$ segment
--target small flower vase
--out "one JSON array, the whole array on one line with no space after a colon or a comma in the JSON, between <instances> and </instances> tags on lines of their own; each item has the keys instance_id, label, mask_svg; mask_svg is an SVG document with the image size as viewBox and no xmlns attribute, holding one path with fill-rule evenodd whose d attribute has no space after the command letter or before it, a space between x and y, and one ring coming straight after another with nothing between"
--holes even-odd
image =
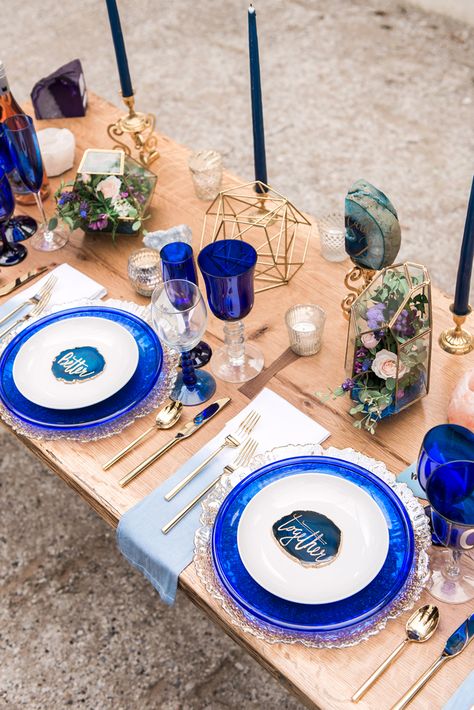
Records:
<instances>
[{"instance_id":1,"label":"small flower vase","mask_svg":"<svg viewBox=\"0 0 474 710\"><path fill-rule=\"evenodd\" d=\"M425 396L429 390L432 335L431 290L429 273L424 266L408 262L387 267L380 271L352 304L346 352L346 365L347 379L341 388L350 394L354 404L350 411L352 415L362 417L355 425L373 432L378 421L399 412Z\"/></svg>"}]
</instances>

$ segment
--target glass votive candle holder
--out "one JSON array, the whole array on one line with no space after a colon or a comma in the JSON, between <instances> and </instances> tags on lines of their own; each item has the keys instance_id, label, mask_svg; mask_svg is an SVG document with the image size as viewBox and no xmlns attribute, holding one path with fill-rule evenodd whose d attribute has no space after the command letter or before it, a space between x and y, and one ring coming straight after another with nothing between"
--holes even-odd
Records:
<instances>
[{"instance_id":1,"label":"glass votive candle holder","mask_svg":"<svg viewBox=\"0 0 474 710\"><path fill-rule=\"evenodd\" d=\"M189 160L189 167L193 181L195 192L198 198L204 200L213 200L218 194L221 186L223 169L222 166L222 157L218 152L210 150L200 151L192 155Z\"/></svg>"},{"instance_id":2,"label":"glass votive candle holder","mask_svg":"<svg viewBox=\"0 0 474 710\"><path fill-rule=\"evenodd\" d=\"M161 265L161 260L158 252L154 249L147 248L143 248L131 253L128 262L128 276L131 283L136 292L143 296L150 297L157 285L162 282Z\"/></svg>"},{"instance_id":3,"label":"glass votive candle holder","mask_svg":"<svg viewBox=\"0 0 474 710\"><path fill-rule=\"evenodd\" d=\"M311 304L299 304L292 307L286 312L285 319L288 331L291 349L297 354L301 356L309 356L318 353L321 347L323 330L326 318L326 313L320 306Z\"/></svg>"},{"instance_id":4,"label":"glass votive candle holder","mask_svg":"<svg viewBox=\"0 0 474 710\"><path fill-rule=\"evenodd\" d=\"M345 247L345 235L344 216L340 214L334 213L325 217L318 221L318 226L320 238L320 248L321 254L326 261L335 262L343 261L348 257Z\"/></svg>"}]
</instances>

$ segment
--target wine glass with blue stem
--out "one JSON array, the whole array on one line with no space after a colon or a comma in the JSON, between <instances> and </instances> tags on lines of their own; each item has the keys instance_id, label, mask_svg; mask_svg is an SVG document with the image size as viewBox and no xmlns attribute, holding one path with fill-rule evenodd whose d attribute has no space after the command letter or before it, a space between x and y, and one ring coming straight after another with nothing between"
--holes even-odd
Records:
<instances>
[{"instance_id":1,"label":"wine glass with blue stem","mask_svg":"<svg viewBox=\"0 0 474 710\"><path fill-rule=\"evenodd\" d=\"M7 240L12 243L22 241L33 236L37 229L37 223L32 217L25 215L14 215L5 226ZM5 126L0 122L0 170L6 173L10 178L14 171L14 167L10 153L9 146L5 133Z\"/></svg>"},{"instance_id":2,"label":"wine glass with blue stem","mask_svg":"<svg viewBox=\"0 0 474 710\"><path fill-rule=\"evenodd\" d=\"M418 480L424 491L429 477L440 465L453 461L468 460L474 458L474 432L460 425L454 424L441 424L430 429L425 435L420 450L417 466Z\"/></svg>"},{"instance_id":3,"label":"wine glass with blue stem","mask_svg":"<svg viewBox=\"0 0 474 710\"><path fill-rule=\"evenodd\" d=\"M2 247L0 254L0 266L13 266L23 261L27 254L26 248L20 244L10 244L7 239L6 234L6 227L11 219L14 211L15 203L13 193L6 173L0 167L0 232Z\"/></svg>"},{"instance_id":4,"label":"wine glass with blue stem","mask_svg":"<svg viewBox=\"0 0 474 710\"><path fill-rule=\"evenodd\" d=\"M437 599L450 603L463 603L474 598L474 560L467 554L474 549L474 457L473 460L455 461L443 464L434 470L426 483L426 494L431 507L431 519L434 532L439 541L448 550L441 555L432 556L430 561L431 575L428 585L429 592Z\"/></svg>"},{"instance_id":5,"label":"wine glass with blue stem","mask_svg":"<svg viewBox=\"0 0 474 710\"><path fill-rule=\"evenodd\" d=\"M25 185L34 195L41 215L42 223L31 241L33 248L42 251L54 251L64 246L68 240L67 234L63 230L48 223L40 193L41 184L43 180L44 170L38 139L31 117L22 114L9 117L4 122L11 157L21 179Z\"/></svg>"},{"instance_id":6,"label":"wine glass with blue stem","mask_svg":"<svg viewBox=\"0 0 474 710\"><path fill-rule=\"evenodd\" d=\"M192 248L187 242L179 241L175 242L171 242L162 247L160 251L160 256L162 264L162 273L163 281L168 281L174 279L182 279L190 281L198 286L198 278ZM207 364L212 356L212 349L206 342L200 341L190 352L190 356L194 367L197 369Z\"/></svg>"},{"instance_id":7,"label":"wine glass with blue stem","mask_svg":"<svg viewBox=\"0 0 474 710\"><path fill-rule=\"evenodd\" d=\"M179 279L173 279L159 285L152 294L152 317L154 326L161 340L171 348L180 352L182 365L181 371L178 375L171 397L187 406L197 405L208 400L214 394L216 387L215 381L211 374L202 370L195 370L189 352L197 345L205 330L207 322L207 312L203 297L198 287L190 281Z\"/></svg>"},{"instance_id":8,"label":"wine glass with blue stem","mask_svg":"<svg viewBox=\"0 0 474 710\"><path fill-rule=\"evenodd\" d=\"M211 365L213 373L222 380L234 383L246 382L256 376L263 369L264 359L261 350L253 344L245 341L243 319L248 315L254 305L254 272L258 254L252 245L242 240L234 239L221 239L208 244L198 255L198 264L205 282L209 306L215 316L224 321L225 346L213 354Z\"/></svg>"}]
</instances>

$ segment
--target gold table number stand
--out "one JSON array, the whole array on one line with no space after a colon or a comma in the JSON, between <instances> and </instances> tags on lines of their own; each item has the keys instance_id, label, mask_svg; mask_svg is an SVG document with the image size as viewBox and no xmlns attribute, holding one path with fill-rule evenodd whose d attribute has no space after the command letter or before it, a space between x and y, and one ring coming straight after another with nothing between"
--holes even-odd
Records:
<instances>
[{"instance_id":1,"label":"gold table number stand","mask_svg":"<svg viewBox=\"0 0 474 710\"><path fill-rule=\"evenodd\" d=\"M141 112L136 112L134 107L135 103L134 96L128 97L122 97L124 102L128 109L128 114L119 118L115 123L108 125L107 130L108 134L115 144L113 148L119 148L125 151L126 155L131 155L131 147L122 139L130 136L133 142L133 146L139 155L139 159L143 166L147 167L160 157L157 148L157 138L154 133L155 125L155 116L152 114L145 114Z\"/></svg>"},{"instance_id":2,"label":"gold table number stand","mask_svg":"<svg viewBox=\"0 0 474 710\"><path fill-rule=\"evenodd\" d=\"M356 299L370 283L377 272L375 270L367 269L359 266L355 266L345 275L344 284L350 293L347 294L342 301L341 305L344 317L349 321L351 308Z\"/></svg>"}]
</instances>

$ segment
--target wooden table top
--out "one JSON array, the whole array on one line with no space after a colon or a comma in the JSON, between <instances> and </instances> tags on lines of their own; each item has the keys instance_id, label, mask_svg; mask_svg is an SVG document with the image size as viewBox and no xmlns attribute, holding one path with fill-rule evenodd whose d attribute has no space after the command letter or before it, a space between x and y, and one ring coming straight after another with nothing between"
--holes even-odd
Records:
<instances>
[{"instance_id":1,"label":"wooden table top","mask_svg":"<svg viewBox=\"0 0 474 710\"><path fill-rule=\"evenodd\" d=\"M306 264L288 285L257 295L254 308L245 321L247 335L263 349L267 366L289 346L283 314L294 303L317 302L328 312L322 351L316 356L298 359L270 381L269 387L332 432L328 443L341 448L350 446L384 462L397 474L416 458L423 435L431 426L444 422L450 393L463 372L474 365L474 356L456 357L444 353L437 345L439 332L450 324L449 300L434 287L433 292L434 329L431 390L427 397L404 412L380 424L375 436L354 429L346 398L320 404L314 393L339 384L344 375L344 356L347 326L339 307L344 293L343 278L349 264L331 264L320 258L316 227L312 236ZM122 514L154 489L223 427L249 401L235 386L218 381L216 397L232 396L232 403L204 429L175 448L123 490L117 483L122 475L166 440L170 433L159 433L105 474L100 465L153 421L153 415L138 421L118 436L91 443L21 440L100 514L111 526L116 526ZM385 631L352 649L316 650L295 645L267 644L232 627L218 603L207 595L191 563L180 576L180 586L216 623L310 707L337 710L354 706L349 699L356 688L403 637L405 617L389 623ZM130 287L125 270L129 253L143 245L138 237L118 237L115 245L107 235L88 236L77 230L65 248L50 255L30 249L26 263L1 272L2 284L35 265L67 262L108 287L108 296L146 304ZM199 247L204 214L208 204L195 198L187 164L189 150L160 135L158 145L162 158L152 167L159 177L147 230L187 223L193 230L195 249ZM433 661L444 646L445 639L473 609L473 604L450 606L440 603L441 624L434 638L422 646L412 645L357 706L361 708L389 708ZM70 128L76 136L76 166L86 147L106 148L111 145L105 127L122 112L100 98L91 95L87 117L38 123L39 128L51 125ZM462 656L443 667L412 704L413 710L440 709L474 666L474 643ZM222 342L222 323L210 316L206 338L213 347ZM51 180L54 189L61 180L72 179L76 171ZM224 186L239 184L235 177L225 174ZM54 210L51 198L45 203L48 214ZM184 414L183 421L193 417L194 409ZM419 603L427 603L431 598L425 593Z\"/></svg>"}]
</instances>

